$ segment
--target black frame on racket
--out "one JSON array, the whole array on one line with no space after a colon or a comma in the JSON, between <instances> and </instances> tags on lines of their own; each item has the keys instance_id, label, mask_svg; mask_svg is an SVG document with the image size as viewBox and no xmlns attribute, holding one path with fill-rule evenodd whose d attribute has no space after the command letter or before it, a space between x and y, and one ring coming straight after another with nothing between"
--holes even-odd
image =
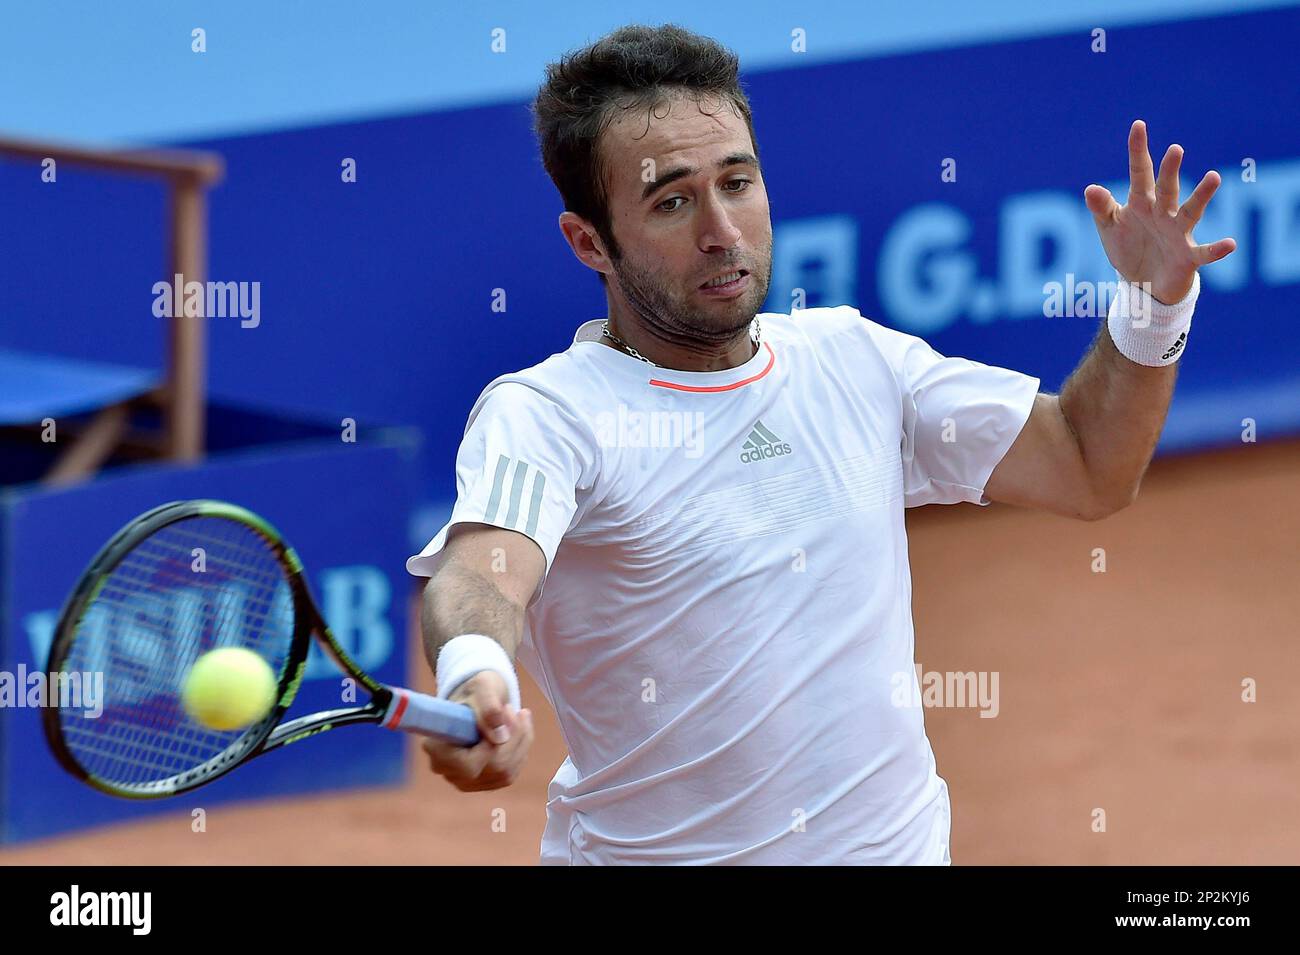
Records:
<instances>
[{"instance_id":1,"label":"black frame on racket","mask_svg":"<svg viewBox=\"0 0 1300 955\"><path fill-rule=\"evenodd\" d=\"M41 715L47 741L58 762L75 777L106 794L133 799L154 799L178 795L216 780L249 759L336 726L381 722L390 704L392 692L361 670L340 646L312 600L299 557L271 524L255 513L225 501L189 500L167 503L142 514L118 531L92 560L60 612L46 666L47 678L54 681L70 651L82 619L106 578L140 542L168 525L196 517L222 518L244 524L262 538L284 572L292 594L294 630L284 668L279 676L276 705L266 717L246 729L228 748L197 767L162 780L138 784L122 784L100 778L79 765L63 737L58 706L47 707ZM301 685L313 634L344 673L358 681L372 694L366 705L318 712L279 724Z\"/></svg>"}]
</instances>

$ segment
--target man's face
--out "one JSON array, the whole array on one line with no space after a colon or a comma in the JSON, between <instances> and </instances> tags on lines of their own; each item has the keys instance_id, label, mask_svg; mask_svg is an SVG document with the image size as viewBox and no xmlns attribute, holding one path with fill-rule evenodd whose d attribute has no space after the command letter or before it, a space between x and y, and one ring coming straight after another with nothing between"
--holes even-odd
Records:
<instances>
[{"instance_id":1,"label":"man's face","mask_svg":"<svg viewBox=\"0 0 1300 955\"><path fill-rule=\"evenodd\" d=\"M605 162L612 231L622 253L609 275L611 297L660 337L723 343L747 327L764 302L770 285L772 236L768 199L746 123L727 100L702 99L698 105L690 96L676 95L655 110L630 110L618 117L602 134L599 146ZM710 279L733 270L747 273L736 288L711 293L701 287Z\"/></svg>"}]
</instances>

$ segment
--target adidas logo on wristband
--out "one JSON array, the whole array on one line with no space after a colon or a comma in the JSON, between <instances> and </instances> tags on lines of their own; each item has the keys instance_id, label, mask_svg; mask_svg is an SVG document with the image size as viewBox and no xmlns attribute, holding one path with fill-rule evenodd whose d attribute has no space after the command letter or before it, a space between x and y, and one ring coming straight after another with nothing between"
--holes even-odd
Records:
<instances>
[{"instance_id":1,"label":"adidas logo on wristband","mask_svg":"<svg viewBox=\"0 0 1300 955\"><path fill-rule=\"evenodd\" d=\"M1175 342L1161 357L1161 361L1167 361L1177 355L1182 349L1187 338L1186 332L1182 332Z\"/></svg>"}]
</instances>

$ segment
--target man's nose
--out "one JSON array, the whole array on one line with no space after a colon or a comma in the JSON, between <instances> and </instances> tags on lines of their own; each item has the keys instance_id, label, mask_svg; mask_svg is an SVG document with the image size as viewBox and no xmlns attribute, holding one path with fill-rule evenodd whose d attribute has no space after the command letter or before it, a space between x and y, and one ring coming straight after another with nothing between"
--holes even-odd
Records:
<instances>
[{"instance_id":1,"label":"man's nose","mask_svg":"<svg viewBox=\"0 0 1300 955\"><path fill-rule=\"evenodd\" d=\"M701 251L709 252L715 249L729 249L737 244L742 234L740 229L736 227L723 203L717 198L703 203L701 213L699 244Z\"/></svg>"}]
</instances>

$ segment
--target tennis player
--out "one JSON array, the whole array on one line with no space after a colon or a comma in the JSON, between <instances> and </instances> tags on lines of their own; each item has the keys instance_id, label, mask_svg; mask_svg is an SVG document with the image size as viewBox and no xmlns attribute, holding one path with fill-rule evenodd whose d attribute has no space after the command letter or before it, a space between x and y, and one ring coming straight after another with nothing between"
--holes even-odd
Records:
<instances>
[{"instance_id":1,"label":"tennis player","mask_svg":"<svg viewBox=\"0 0 1300 955\"><path fill-rule=\"evenodd\" d=\"M552 65L533 105L543 161L566 205L558 223L575 256L605 284L609 318L582 324L567 351L490 383L473 406L456 462L458 496L448 523L407 568L427 577L421 625L441 696L471 705L486 739L470 750L428 742L432 768L463 791L493 789L513 782L533 740L532 712L520 708L515 660L530 672L554 707L569 753L550 784L541 861L550 864L675 863L820 864L949 864L950 808L918 707L896 705L896 673L915 674L905 506L1001 501L1092 521L1132 503L1164 422L1198 290L1197 268L1232 252L1232 239L1197 246L1190 235L1220 180L1213 172L1178 206L1179 146L1170 146L1155 177L1142 122L1129 132L1131 187L1126 206L1095 184L1084 193L1111 262L1125 281L1098 336L1058 395L1040 392L1039 378L936 352L920 339L876 324L850 306L758 314L771 280L772 225L759 151L735 56L712 41L675 27L627 27Z\"/></svg>"}]
</instances>

